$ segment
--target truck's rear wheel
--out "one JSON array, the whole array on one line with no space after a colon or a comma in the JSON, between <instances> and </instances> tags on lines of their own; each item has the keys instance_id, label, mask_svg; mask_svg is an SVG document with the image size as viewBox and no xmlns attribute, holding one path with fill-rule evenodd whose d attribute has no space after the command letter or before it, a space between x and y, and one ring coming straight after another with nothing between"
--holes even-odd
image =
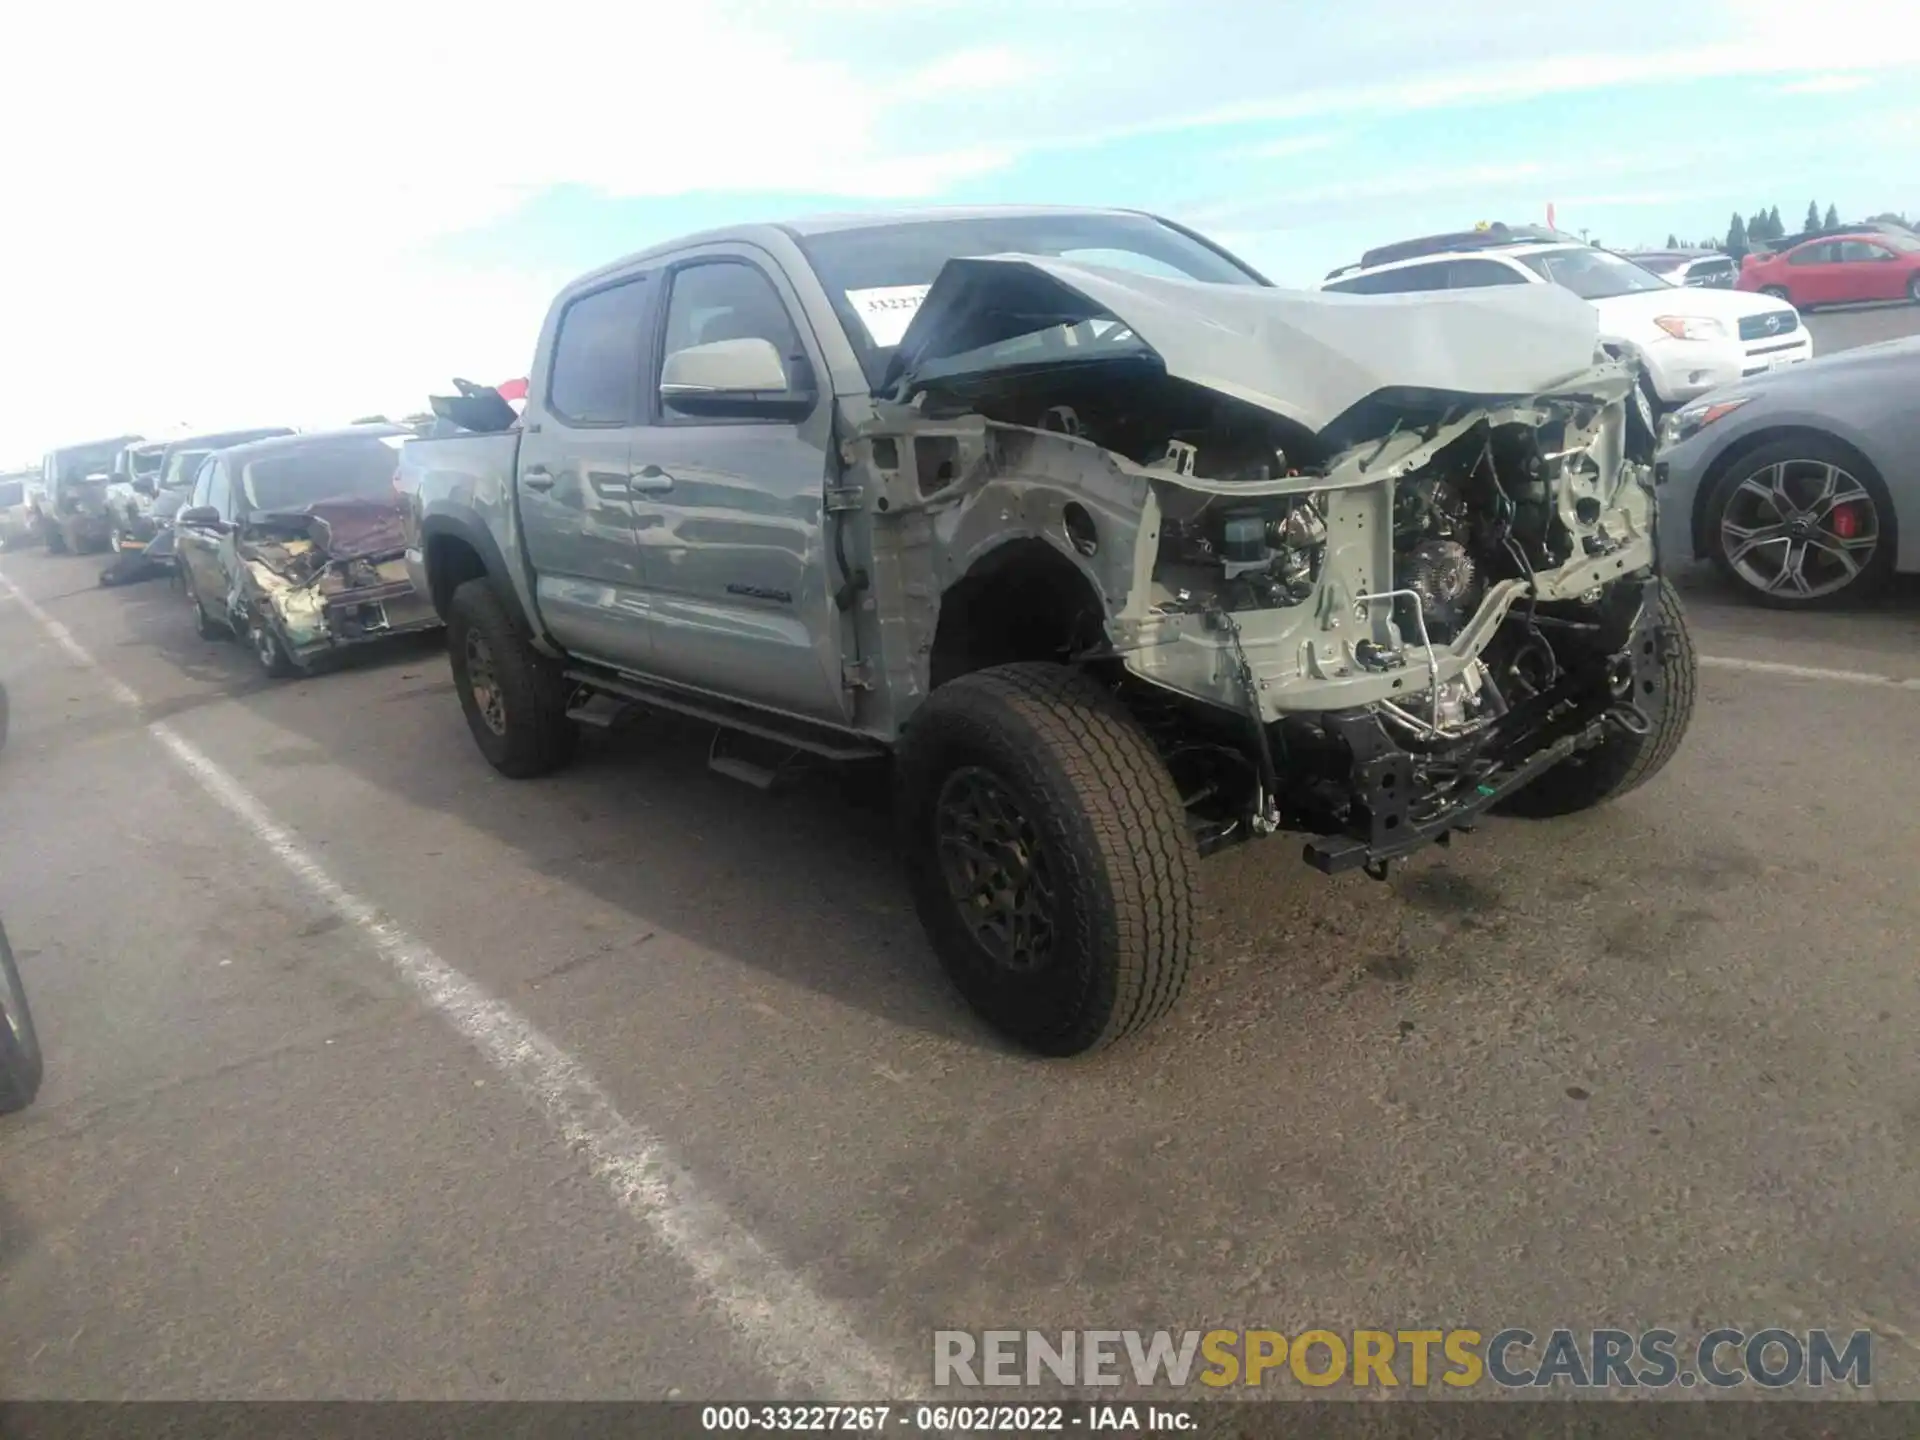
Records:
<instances>
[{"instance_id":1,"label":"truck's rear wheel","mask_svg":"<svg viewBox=\"0 0 1920 1440\"><path fill-rule=\"evenodd\" d=\"M1155 1021L1170 1009L1185 984L1193 940L1197 857L1172 778L1144 732L1108 693L1081 673L1050 664L1014 664L977 672L938 688L911 723L899 760L898 801L906 863L919 915L942 965L966 1000L995 1028L1038 1053L1064 1057L1101 1048Z\"/></svg>"},{"instance_id":2,"label":"truck's rear wheel","mask_svg":"<svg viewBox=\"0 0 1920 1440\"><path fill-rule=\"evenodd\" d=\"M1530 818L1546 818L1576 813L1630 792L1661 771L1678 748L1692 720L1697 686L1696 659L1681 601L1669 582L1659 581L1657 624L1665 631L1664 654L1650 629L1635 635L1635 645L1653 645L1659 657L1658 676L1650 693L1643 687L1633 699L1650 724L1646 734L1634 734L1615 728L1601 744L1568 757L1500 804L1500 812Z\"/></svg>"},{"instance_id":3,"label":"truck's rear wheel","mask_svg":"<svg viewBox=\"0 0 1920 1440\"><path fill-rule=\"evenodd\" d=\"M560 769L573 757L578 737L577 727L567 717L569 689L557 665L537 651L515 623L488 579L476 579L459 586L448 609L448 644L457 691L476 743L492 765L510 778L531 778Z\"/></svg>"}]
</instances>

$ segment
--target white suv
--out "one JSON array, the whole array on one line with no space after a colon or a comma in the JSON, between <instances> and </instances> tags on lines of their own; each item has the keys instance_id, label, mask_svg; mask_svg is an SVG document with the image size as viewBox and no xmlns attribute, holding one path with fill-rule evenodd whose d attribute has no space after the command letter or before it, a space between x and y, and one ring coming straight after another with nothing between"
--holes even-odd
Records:
<instances>
[{"instance_id":1,"label":"white suv","mask_svg":"<svg viewBox=\"0 0 1920 1440\"><path fill-rule=\"evenodd\" d=\"M1531 239L1520 232L1498 229L1401 243L1368 253L1359 265L1334 272L1317 287L1330 292L1392 294L1529 283L1561 285L1590 302L1599 314L1601 339L1608 347L1638 357L1657 406L1668 410L1713 388L1813 357L1812 340L1795 308L1781 300L1741 291L1677 286L1616 254L1575 241Z\"/></svg>"}]
</instances>

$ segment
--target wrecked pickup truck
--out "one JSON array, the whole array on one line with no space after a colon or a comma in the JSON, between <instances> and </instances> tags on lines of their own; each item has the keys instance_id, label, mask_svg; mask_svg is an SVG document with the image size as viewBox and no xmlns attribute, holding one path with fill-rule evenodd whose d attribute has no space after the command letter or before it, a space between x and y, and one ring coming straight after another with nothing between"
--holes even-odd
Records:
<instances>
[{"instance_id":1,"label":"wrecked pickup truck","mask_svg":"<svg viewBox=\"0 0 1920 1440\"><path fill-rule=\"evenodd\" d=\"M1002 1032L1045 1055L1087 1052L1157 1019L1182 990L1194 941L1197 858L1251 837L1295 832L1314 867L1384 876L1394 859L1468 829L1489 809L1536 816L1575 812L1636 787L1667 763L1690 722L1695 665L1682 611L1656 569L1654 440L1628 403L1637 373L1601 354L1592 308L1551 286L1373 298L1280 290L1200 236L1144 214L1055 210L847 217L704 234L641 254L578 280L551 307L518 424L469 414L462 426L503 432L407 442L396 484L408 508L409 558L447 621L455 686L479 749L505 775L536 776L568 761L580 728L658 707L717 725L714 767L765 784L795 756L892 759L905 867L930 944L965 999Z\"/></svg>"},{"instance_id":2,"label":"wrecked pickup truck","mask_svg":"<svg viewBox=\"0 0 1920 1440\"><path fill-rule=\"evenodd\" d=\"M363 426L348 430L269 439L213 451L204 458L185 507L174 518L174 545L198 633L204 638L244 638L269 676L283 678L303 673L320 657L348 646L439 626L439 617L407 577L401 514L392 489L397 443L412 432L401 427Z\"/></svg>"}]
</instances>

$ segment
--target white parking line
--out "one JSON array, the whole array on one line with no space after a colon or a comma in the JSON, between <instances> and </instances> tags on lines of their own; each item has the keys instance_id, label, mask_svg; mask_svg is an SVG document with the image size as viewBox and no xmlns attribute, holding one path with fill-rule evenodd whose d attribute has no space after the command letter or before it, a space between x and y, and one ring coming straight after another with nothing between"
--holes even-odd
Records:
<instances>
[{"instance_id":1,"label":"white parking line","mask_svg":"<svg viewBox=\"0 0 1920 1440\"><path fill-rule=\"evenodd\" d=\"M1895 677L1876 673L1795 665L1786 663L1727 657L1702 655L1697 657L1700 665L1706 667L1775 675L1791 678L1818 680L1877 687L1920 691L1920 679Z\"/></svg>"},{"instance_id":2,"label":"white parking line","mask_svg":"<svg viewBox=\"0 0 1920 1440\"><path fill-rule=\"evenodd\" d=\"M559 1135L609 1188L618 1204L657 1238L691 1271L755 1362L789 1388L800 1385L829 1401L878 1400L915 1394L921 1388L866 1345L834 1304L819 1296L706 1195L660 1141L624 1117L581 1064L522 1017L334 879L264 805L219 765L162 721L145 729L204 791L245 825L314 896L357 930L435 1012L535 1103ZM69 630L0 573L0 592L16 601L76 663L97 675L117 702L139 710L139 694L105 671Z\"/></svg>"}]
</instances>

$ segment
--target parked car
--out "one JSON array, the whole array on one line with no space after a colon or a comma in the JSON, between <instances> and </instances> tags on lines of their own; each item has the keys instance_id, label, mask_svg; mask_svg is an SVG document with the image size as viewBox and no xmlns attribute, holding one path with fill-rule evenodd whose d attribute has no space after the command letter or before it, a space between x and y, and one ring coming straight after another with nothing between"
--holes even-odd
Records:
<instances>
[{"instance_id":1,"label":"parked car","mask_svg":"<svg viewBox=\"0 0 1920 1440\"><path fill-rule=\"evenodd\" d=\"M29 488L37 484L40 473L32 470L0 474L0 548L10 550L21 544L39 538L34 511L28 495Z\"/></svg>"},{"instance_id":2,"label":"parked car","mask_svg":"<svg viewBox=\"0 0 1920 1440\"><path fill-rule=\"evenodd\" d=\"M120 451L113 464L104 501L108 528L106 547L112 553L141 548L149 537L138 533L139 517L149 514L169 441L151 440L129 445Z\"/></svg>"},{"instance_id":3,"label":"parked car","mask_svg":"<svg viewBox=\"0 0 1920 1440\"><path fill-rule=\"evenodd\" d=\"M1814 227L1780 239L1756 240L1749 236L1748 253L1760 256L1782 253L1812 240L1859 235L1889 236L1911 239L1920 237L1913 227L1892 221L1864 221L1856 223Z\"/></svg>"},{"instance_id":4,"label":"parked car","mask_svg":"<svg viewBox=\"0 0 1920 1440\"><path fill-rule=\"evenodd\" d=\"M404 426L367 426L260 441L211 452L203 461L187 504L174 518L176 548L197 630L205 638L232 636L245 639L268 674L278 678L303 673L323 654L387 636L438 627L441 623L426 596L415 592L404 563L403 533L393 483L399 441L412 434Z\"/></svg>"},{"instance_id":5,"label":"parked car","mask_svg":"<svg viewBox=\"0 0 1920 1440\"><path fill-rule=\"evenodd\" d=\"M1904 299L1920 304L1920 237L1888 233L1857 233L1852 235L1815 239L1768 256L1747 255L1737 281L1738 288L1782 299L1804 310L1830 304Z\"/></svg>"},{"instance_id":6,"label":"parked car","mask_svg":"<svg viewBox=\"0 0 1920 1440\"><path fill-rule=\"evenodd\" d=\"M1567 289L1594 305L1604 343L1642 366L1649 413L1667 410L1721 384L1812 357L1812 340L1791 305L1774 299L1709 288L1677 288L1619 255L1577 242L1542 238L1532 227L1493 226L1489 230L1436 235L1379 248L1321 283L1324 290L1354 294L1387 294L1551 284Z\"/></svg>"},{"instance_id":7,"label":"parked car","mask_svg":"<svg viewBox=\"0 0 1920 1440\"><path fill-rule=\"evenodd\" d=\"M41 490L32 500L42 541L52 553L79 553L105 547L111 528L107 517L106 498L113 462L123 448L142 439L138 434L54 449L43 460Z\"/></svg>"},{"instance_id":8,"label":"parked car","mask_svg":"<svg viewBox=\"0 0 1920 1440\"><path fill-rule=\"evenodd\" d=\"M1908 338L1838 352L1811 364L1709 393L1670 416L1663 439L1662 544L1672 558L1709 559L1753 601L1776 608L1806 609L1864 602L1884 588L1893 573L1920 571L1920 372L1920 338Z\"/></svg>"},{"instance_id":9,"label":"parked car","mask_svg":"<svg viewBox=\"0 0 1920 1440\"><path fill-rule=\"evenodd\" d=\"M282 426L204 433L175 437L164 443L156 470L155 490L150 497L135 489L135 502L121 508L115 518L128 548L149 545L183 504L204 458L215 451L259 440L294 435L294 429Z\"/></svg>"},{"instance_id":10,"label":"parked car","mask_svg":"<svg viewBox=\"0 0 1920 1440\"><path fill-rule=\"evenodd\" d=\"M1662 250L1658 251L1617 252L1625 259L1678 287L1732 289L1739 269L1731 256L1718 252L1698 250Z\"/></svg>"},{"instance_id":11,"label":"parked car","mask_svg":"<svg viewBox=\"0 0 1920 1440\"><path fill-rule=\"evenodd\" d=\"M1634 428L1632 366L1599 360L1596 312L1557 286L1520 286L1438 301L1283 292L1204 237L1143 213L1049 210L850 217L714 231L661 246L585 276L559 294L542 329L519 425L404 445L396 485L408 505L411 557L446 620L455 687L478 749L505 776L536 777L568 762L579 730L657 707L718 726L714 768L765 786L789 756L894 760L906 873L932 946L962 994L996 1027L1043 1054L1068 1055L1101 1046L1163 1015L1183 986L1195 933L1197 857L1250 837L1294 830L1314 867L1374 873L1499 804L1532 815L1579 811L1636 786L1666 763L1689 723L1694 662L1678 600L1651 572L1652 433Z\"/></svg>"}]
</instances>

